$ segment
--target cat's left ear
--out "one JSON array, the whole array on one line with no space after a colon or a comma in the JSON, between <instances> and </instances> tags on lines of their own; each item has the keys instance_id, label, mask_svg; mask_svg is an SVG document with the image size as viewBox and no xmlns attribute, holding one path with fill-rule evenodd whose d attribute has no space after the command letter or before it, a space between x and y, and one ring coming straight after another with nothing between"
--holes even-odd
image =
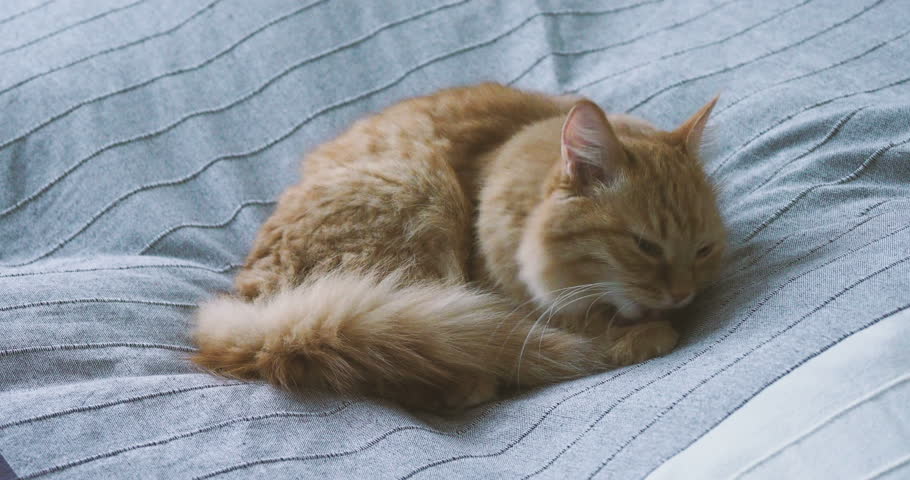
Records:
<instances>
[{"instance_id":1,"label":"cat's left ear","mask_svg":"<svg viewBox=\"0 0 910 480\"><path fill-rule=\"evenodd\" d=\"M688 153L694 156L698 156L702 145L705 128L711 112L719 98L718 94L672 133L685 147Z\"/></svg>"}]
</instances>

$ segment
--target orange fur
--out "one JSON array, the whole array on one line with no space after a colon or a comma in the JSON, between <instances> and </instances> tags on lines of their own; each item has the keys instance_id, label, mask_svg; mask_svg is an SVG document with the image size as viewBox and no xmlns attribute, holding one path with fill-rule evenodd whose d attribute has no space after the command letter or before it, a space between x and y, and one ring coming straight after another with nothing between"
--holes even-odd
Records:
<instances>
[{"instance_id":1,"label":"orange fur","mask_svg":"<svg viewBox=\"0 0 910 480\"><path fill-rule=\"evenodd\" d=\"M612 366L637 362L671 351L679 336L667 320L634 323L635 318L683 305L718 272L724 247L724 232L711 187L697 158L697 150L713 101L675 132L661 132L642 120L620 115L607 118L597 106L581 98L525 92L494 84L482 84L405 101L355 123L348 131L306 156L302 181L284 193L276 210L263 227L236 283L238 297L216 299L200 308L195 336L200 349L193 360L212 371L240 378L264 378L287 389L320 388L393 397L411 405L435 408L464 406L491 399L499 385L538 385L584 375ZM619 311L624 326L613 325Z\"/></svg>"}]
</instances>

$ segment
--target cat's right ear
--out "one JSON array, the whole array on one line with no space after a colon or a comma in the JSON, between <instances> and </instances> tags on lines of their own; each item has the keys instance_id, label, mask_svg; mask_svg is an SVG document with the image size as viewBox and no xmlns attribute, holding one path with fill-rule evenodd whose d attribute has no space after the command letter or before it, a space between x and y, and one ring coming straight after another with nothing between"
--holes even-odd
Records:
<instances>
[{"instance_id":1,"label":"cat's right ear","mask_svg":"<svg viewBox=\"0 0 910 480\"><path fill-rule=\"evenodd\" d=\"M603 110L595 104L586 100L581 100L569 112L562 129L561 152L564 175L575 188L584 189L598 182L609 185L615 179L619 164L624 161L625 155L623 148L612 129Z\"/></svg>"}]
</instances>

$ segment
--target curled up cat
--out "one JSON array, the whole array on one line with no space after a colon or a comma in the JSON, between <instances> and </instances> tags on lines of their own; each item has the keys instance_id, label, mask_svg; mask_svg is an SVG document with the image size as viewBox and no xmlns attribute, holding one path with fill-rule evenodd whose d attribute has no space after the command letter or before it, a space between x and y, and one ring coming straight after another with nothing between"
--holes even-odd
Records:
<instances>
[{"instance_id":1,"label":"curled up cat","mask_svg":"<svg viewBox=\"0 0 910 480\"><path fill-rule=\"evenodd\" d=\"M199 348L192 360L210 371L240 379L263 379L290 390L318 389L389 397L410 406L433 409L466 407L493 399L502 387L535 387L645 360L672 351L679 337L666 312L689 304L697 292L715 278L723 261L726 235L714 192L698 157L704 131L715 98L674 131L661 131L640 118L606 114L595 104L581 97L547 95L484 83L406 100L364 119L305 157L301 181L287 190L260 231L244 267L235 278L236 294L215 299L199 308L194 336Z\"/></svg>"}]
</instances>

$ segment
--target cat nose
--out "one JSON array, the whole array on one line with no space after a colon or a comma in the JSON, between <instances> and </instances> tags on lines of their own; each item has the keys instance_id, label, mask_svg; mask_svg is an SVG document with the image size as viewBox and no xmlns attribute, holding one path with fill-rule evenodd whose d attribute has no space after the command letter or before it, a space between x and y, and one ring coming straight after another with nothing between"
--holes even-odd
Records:
<instances>
[{"instance_id":1,"label":"cat nose","mask_svg":"<svg viewBox=\"0 0 910 480\"><path fill-rule=\"evenodd\" d=\"M690 289L673 289L669 291L669 295L671 302L671 306L674 308L679 308L683 307L687 305L691 302L694 297L694 292Z\"/></svg>"}]
</instances>

